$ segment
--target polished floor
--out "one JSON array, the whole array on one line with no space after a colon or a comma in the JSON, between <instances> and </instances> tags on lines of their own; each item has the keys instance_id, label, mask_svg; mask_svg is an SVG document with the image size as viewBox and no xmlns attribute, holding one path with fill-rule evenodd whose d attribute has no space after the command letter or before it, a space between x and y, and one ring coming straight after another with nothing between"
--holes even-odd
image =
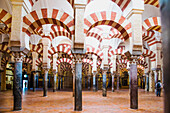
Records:
<instances>
[{"instance_id":1,"label":"polished floor","mask_svg":"<svg viewBox=\"0 0 170 113\"><path fill-rule=\"evenodd\" d=\"M107 97L102 97L102 92L100 91L96 92L88 91L83 91L83 113L163 113L163 97L156 97L154 93L143 92L145 91L143 90L139 89L139 109L135 110L129 108L129 102L130 104L129 97L129 90L127 89L121 89L121 90L113 92L109 91L107 93ZM23 97L23 109L20 111L12 111L13 107L13 100L12 91L8 91L0 92L0 113L52 113L74 113L73 106L73 101L72 92L60 91L55 92L49 91L48 92L48 97L42 97L43 93L40 89L39 91L34 92L30 91L27 91Z\"/></svg>"}]
</instances>

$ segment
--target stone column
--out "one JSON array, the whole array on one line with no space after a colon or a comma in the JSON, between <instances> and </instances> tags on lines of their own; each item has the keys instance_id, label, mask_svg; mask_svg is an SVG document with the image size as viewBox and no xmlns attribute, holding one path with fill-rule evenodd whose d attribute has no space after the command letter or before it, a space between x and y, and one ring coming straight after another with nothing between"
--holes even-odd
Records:
<instances>
[{"instance_id":1,"label":"stone column","mask_svg":"<svg viewBox=\"0 0 170 113\"><path fill-rule=\"evenodd\" d=\"M56 92L56 76L57 72L55 71L53 71L53 92Z\"/></svg>"},{"instance_id":2,"label":"stone column","mask_svg":"<svg viewBox=\"0 0 170 113\"><path fill-rule=\"evenodd\" d=\"M15 59L15 63L14 78L14 82L13 80L14 84L13 88L14 102L14 110L21 110L22 108L22 57L20 53L18 52L17 54L17 52L13 54L15 54L14 61Z\"/></svg>"},{"instance_id":3,"label":"stone column","mask_svg":"<svg viewBox=\"0 0 170 113\"><path fill-rule=\"evenodd\" d=\"M60 90L60 75L58 75L58 90Z\"/></svg>"},{"instance_id":4,"label":"stone column","mask_svg":"<svg viewBox=\"0 0 170 113\"><path fill-rule=\"evenodd\" d=\"M63 75L59 76L62 78L60 78L61 80L61 89L63 89Z\"/></svg>"},{"instance_id":5,"label":"stone column","mask_svg":"<svg viewBox=\"0 0 170 113\"><path fill-rule=\"evenodd\" d=\"M105 96L106 98L107 94L106 81L107 75L107 68L104 68L103 71L103 91L102 89L103 92L102 94L104 98Z\"/></svg>"},{"instance_id":6,"label":"stone column","mask_svg":"<svg viewBox=\"0 0 170 113\"><path fill-rule=\"evenodd\" d=\"M145 90L149 92L149 73L145 73L146 79L146 83Z\"/></svg>"},{"instance_id":7,"label":"stone column","mask_svg":"<svg viewBox=\"0 0 170 113\"><path fill-rule=\"evenodd\" d=\"M4 67L4 70L1 66L1 60L3 56L3 54L4 53L0 52L0 64L1 78L1 91L5 91L6 89L6 67ZM5 63L5 65L6 65L6 64Z\"/></svg>"},{"instance_id":8,"label":"stone column","mask_svg":"<svg viewBox=\"0 0 170 113\"><path fill-rule=\"evenodd\" d=\"M153 84L154 81L153 72L150 72L149 75L149 92L153 92L154 91Z\"/></svg>"},{"instance_id":9,"label":"stone column","mask_svg":"<svg viewBox=\"0 0 170 113\"><path fill-rule=\"evenodd\" d=\"M73 62L72 67L73 80L73 97L75 97L75 62Z\"/></svg>"},{"instance_id":10,"label":"stone column","mask_svg":"<svg viewBox=\"0 0 170 113\"><path fill-rule=\"evenodd\" d=\"M147 77L143 76L143 84L142 89L145 89L145 86L146 78Z\"/></svg>"},{"instance_id":11,"label":"stone column","mask_svg":"<svg viewBox=\"0 0 170 113\"><path fill-rule=\"evenodd\" d=\"M44 68L44 81L43 94L44 97L47 97L48 85L48 73L49 69L48 68Z\"/></svg>"},{"instance_id":12,"label":"stone column","mask_svg":"<svg viewBox=\"0 0 170 113\"><path fill-rule=\"evenodd\" d=\"M90 85L91 81L90 82L91 78L91 75L89 73L88 78L88 90L89 90L92 88L90 87L91 83Z\"/></svg>"},{"instance_id":13,"label":"stone column","mask_svg":"<svg viewBox=\"0 0 170 113\"><path fill-rule=\"evenodd\" d=\"M93 91L96 92L97 91L96 88L96 76L97 72L94 71L93 74Z\"/></svg>"},{"instance_id":14,"label":"stone column","mask_svg":"<svg viewBox=\"0 0 170 113\"><path fill-rule=\"evenodd\" d=\"M119 90L119 82L120 76L121 75L117 74L117 90Z\"/></svg>"},{"instance_id":15,"label":"stone column","mask_svg":"<svg viewBox=\"0 0 170 113\"><path fill-rule=\"evenodd\" d=\"M36 90L36 72L33 72L33 92L37 91Z\"/></svg>"},{"instance_id":16,"label":"stone column","mask_svg":"<svg viewBox=\"0 0 170 113\"><path fill-rule=\"evenodd\" d=\"M48 72L50 68L50 59L48 57L48 51L51 44L51 42L48 38L44 37L42 38L43 50L43 62L42 60L43 64L42 65L44 66L42 66L44 70L44 89L43 96L46 97L47 97L48 83ZM47 33L44 31L42 31L46 33L45 34ZM43 30L45 30L44 28Z\"/></svg>"},{"instance_id":17,"label":"stone column","mask_svg":"<svg viewBox=\"0 0 170 113\"><path fill-rule=\"evenodd\" d=\"M82 111L82 60L84 55L83 51L80 51L72 50L73 56L74 54L74 59L73 61L75 65L75 87L74 92L75 90L74 103L74 110L77 111Z\"/></svg>"},{"instance_id":18,"label":"stone column","mask_svg":"<svg viewBox=\"0 0 170 113\"><path fill-rule=\"evenodd\" d=\"M96 55L92 55L93 63L92 71L93 73L93 90L94 92L97 91L96 88L96 81L97 67L97 56Z\"/></svg>"},{"instance_id":19,"label":"stone column","mask_svg":"<svg viewBox=\"0 0 170 113\"><path fill-rule=\"evenodd\" d=\"M112 92L114 92L114 81L115 73L111 73L112 77Z\"/></svg>"},{"instance_id":20,"label":"stone column","mask_svg":"<svg viewBox=\"0 0 170 113\"><path fill-rule=\"evenodd\" d=\"M56 92L56 75L58 71L57 62L58 54L54 54L53 57L53 92Z\"/></svg>"},{"instance_id":21,"label":"stone column","mask_svg":"<svg viewBox=\"0 0 170 113\"><path fill-rule=\"evenodd\" d=\"M170 84L170 78L169 73L170 75L170 68L169 70L170 64L170 55L169 51L170 43L169 45L170 41L170 31L169 33L170 25L170 12L169 14L170 10L170 1L168 0L160 0L160 5L161 15L162 27L161 25L162 29L162 39L163 55L163 73L164 77L163 75L164 87L164 113L170 113L170 86L169 88Z\"/></svg>"},{"instance_id":22,"label":"stone column","mask_svg":"<svg viewBox=\"0 0 170 113\"><path fill-rule=\"evenodd\" d=\"M133 109L138 109L138 92L137 77L137 66L136 62L137 64L136 59L134 56L133 61L131 61L130 68L130 73L131 77L130 75L131 82L130 95L130 108Z\"/></svg>"}]
</instances>

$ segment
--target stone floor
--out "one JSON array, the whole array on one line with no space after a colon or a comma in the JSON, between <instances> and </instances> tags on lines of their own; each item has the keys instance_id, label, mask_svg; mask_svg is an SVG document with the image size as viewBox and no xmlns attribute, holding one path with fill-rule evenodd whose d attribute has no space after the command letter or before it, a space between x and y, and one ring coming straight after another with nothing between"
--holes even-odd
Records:
<instances>
[{"instance_id":1,"label":"stone floor","mask_svg":"<svg viewBox=\"0 0 170 113\"><path fill-rule=\"evenodd\" d=\"M144 91L140 89L139 92L139 109L137 110L130 109L129 106L130 101L129 100L129 90L127 89L121 89L121 90L113 92L109 91L107 93L107 97L102 97L102 92L100 91L96 92L88 91L83 91L83 113L163 113L163 97L157 97L152 93L144 92ZM23 97L23 107L22 111L12 111L13 107L13 100L12 91L7 91L3 92L0 92L0 113L12 113L10 112L19 113L74 113L73 106L73 101L72 92L60 91L55 93L51 91L48 92L48 97L42 97L43 93L42 91L35 91L37 92L27 91Z\"/></svg>"}]
</instances>

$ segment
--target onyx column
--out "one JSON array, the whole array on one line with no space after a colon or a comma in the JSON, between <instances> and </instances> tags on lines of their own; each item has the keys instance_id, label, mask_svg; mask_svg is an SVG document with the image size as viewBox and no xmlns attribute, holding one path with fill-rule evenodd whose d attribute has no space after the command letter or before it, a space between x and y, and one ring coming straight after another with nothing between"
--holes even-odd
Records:
<instances>
[{"instance_id":1,"label":"onyx column","mask_svg":"<svg viewBox=\"0 0 170 113\"><path fill-rule=\"evenodd\" d=\"M130 94L130 108L133 109L138 109L138 92L137 77L137 65L135 60L131 62L130 67L130 77L131 81Z\"/></svg>"},{"instance_id":2,"label":"onyx column","mask_svg":"<svg viewBox=\"0 0 170 113\"><path fill-rule=\"evenodd\" d=\"M103 72L103 97L106 97L107 95L106 80L107 69L104 69Z\"/></svg>"},{"instance_id":3,"label":"onyx column","mask_svg":"<svg viewBox=\"0 0 170 113\"><path fill-rule=\"evenodd\" d=\"M48 68L44 68L45 72L44 73L44 89L43 96L46 97L47 97L48 84L48 71L49 69Z\"/></svg>"},{"instance_id":4,"label":"onyx column","mask_svg":"<svg viewBox=\"0 0 170 113\"><path fill-rule=\"evenodd\" d=\"M170 46L170 31L169 33L170 27L170 1L168 0L160 0L161 17L162 24L161 29L162 27L162 39L163 55L163 69L164 77L163 75L164 83L164 99L165 97L164 102L164 113L170 113L170 106L169 108L170 104L170 78L169 73L170 75L170 68L169 70L170 64L170 48L169 50Z\"/></svg>"}]
</instances>

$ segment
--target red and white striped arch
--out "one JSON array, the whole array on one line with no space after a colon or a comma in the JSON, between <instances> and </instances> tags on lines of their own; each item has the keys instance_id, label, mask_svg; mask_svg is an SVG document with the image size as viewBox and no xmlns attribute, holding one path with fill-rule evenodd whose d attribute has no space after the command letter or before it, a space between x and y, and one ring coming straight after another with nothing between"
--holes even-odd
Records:
<instances>
[{"instance_id":1,"label":"red and white striped arch","mask_svg":"<svg viewBox=\"0 0 170 113\"><path fill-rule=\"evenodd\" d=\"M12 15L6 11L4 9L0 8L0 22L2 22L7 26L2 30L4 30L9 33L10 31L11 33L11 25L12 19Z\"/></svg>"},{"instance_id":2,"label":"red and white striped arch","mask_svg":"<svg viewBox=\"0 0 170 113\"><path fill-rule=\"evenodd\" d=\"M117 61L117 64L120 64L118 65L122 64L126 64L126 66L128 61L129 63L129 60L125 59L121 59Z\"/></svg>"},{"instance_id":3,"label":"red and white striped arch","mask_svg":"<svg viewBox=\"0 0 170 113\"><path fill-rule=\"evenodd\" d=\"M146 68L141 65L137 65L137 69L138 68L142 70L144 70Z\"/></svg>"},{"instance_id":4,"label":"red and white striped arch","mask_svg":"<svg viewBox=\"0 0 170 113\"><path fill-rule=\"evenodd\" d=\"M100 58L102 61L103 59L103 55L104 55L102 51L100 50L102 49L92 47L92 46L87 45L87 49L86 47L87 51L86 49L86 54L94 54Z\"/></svg>"},{"instance_id":5,"label":"red and white striped arch","mask_svg":"<svg viewBox=\"0 0 170 113\"><path fill-rule=\"evenodd\" d=\"M108 51L108 56L111 57L113 55L124 55L124 50L122 49L110 49L109 53Z\"/></svg>"},{"instance_id":6,"label":"red and white striped arch","mask_svg":"<svg viewBox=\"0 0 170 113\"><path fill-rule=\"evenodd\" d=\"M27 63L32 64L32 59L30 58L25 57L24 56L23 63Z\"/></svg>"},{"instance_id":7,"label":"red and white striped arch","mask_svg":"<svg viewBox=\"0 0 170 113\"><path fill-rule=\"evenodd\" d=\"M11 52L8 48L8 44L7 43L5 44L0 44L0 50L1 52L5 52L10 53Z\"/></svg>"},{"instance_id":8,"label":"red and white striped arch","mask_svg":"<svg viewBox=\"0 0 170 113\"><path fill-rule=\"evenodd\" d=\"M144 33L143 36L143 40L147 42L149 46L151 46L158 43L161 43L161 41L159 41L155 38L154 34L155 36L155 32L153 31L148 31Z\"/></svg>"},{"instance_id":9,"label":"red and white striped arch","mask_svg":"<svg viewBox=\"0 0 170 113\"><path fill-rule=\"evenodd\" d=\"M35 29L40 27L45 24L50 24L59 25L66 29L68 31L72 34L74 34L74 18L65 12L62 11L57 9L51 9L53 10L45 8L43 9L42 9L38 11L33 11L30 13L23 17L23 26L22 31L25 32L29 37L32 33L36 33L34 31Z\"/></svg>"},{"instance_id":10,"label":"red and white striped arch","mask_svg":"<svg viewBox=\"0 0 170 113\"><path fill-rule=\"evenodd\" d=\"M72 60L68 58L62 58L56 61L57 65L59 65L59 64L64 62L69 64L72 65Z\"/></svg>"},{"instance_id":11,"label":"red and white striped arch","mask_svg":"<svg viewBox=\"0 0 170 113\"><path fill-rule=\"evenodd\" d=\"M45 35L43 34L43 30L42 27L39 27L34 30L36 34L37 34L41 36Z\"/></svg>"},{"instance_id":12,"label":"red and white striped arch","mask_svg":"<svg viewBox=\"0 0 170 113\"><path fill-rule=\"evenodd\" d=\"M143 60L138 60L137 64L140 65L141 65L146 68L147 68L148 64Z\"/></svg>"},{"instance_id":13,"label":"red and white striped arch","mask_svg":"<svg viewBox=\"0 0 170 113\"><path fill-rule=\"evenodd\" d=\"M36 52L42 56L43 52L43 45L41 44L34 45L30 44L30 51L32 52Z\"/></svg>"},{"instance_id":14,"label":"red and white striped arch","mask_svg":"<svg viewBox=\"0 0 170 113\"><path fill-rule=\"evenodd\" d=\"M144 3L147 4L152 5L158 8L159 6L159 0L144 0Z\"/></svg>"},{"instance_id":15,"label":"red and white striped arch","mask_svg":"<svg viewBox=\"0 0 170 113\"><path fill-rule=\"evenodd\" d=\"M131 1L132 0L110 0L112 1L118 5L121 9L123 12L125 10ZM91 3L89 2L93 1L95 0L88 0L87 3Z\"/></svg>"},{"instance_id":16,"label":"red and white striped arch","mask_svg":"<svg viewBox=\"0 0 170 113\"><path fill-rule=\"evenodd\" d=\"M58 45L57 47L51 47L48 51L48 57L51 58L51 56L59 52L62 52L68 54L72 59L73 57L73 56L71 52L71 46L67 46L60 44L62 45Z\"/></svg>"},{"instance_id":17,"label":"red and white striped arch","mask_svg":"<svg viewBox=\"0 0 170 113\"><path fill-rule=\"evenodd\" d=\"M87 37L93 37L97 39L98 40L100 41L98 42L102 42L102 31L100 29L96 28L92 28L87 34Z\"/></svg>"},{"instance_id":18,"label":"red and white striped arch","mask_svg":"<svg viewBox=\"0 0 170 113\"><path fill-rule=\"evenodd\" d=\"M109 36L111 37L117 34L121 34L120 33L117 29L113 28L111 28Z\"/></svg>"},{"instance_id":19,"label":"red and white striped arch","mask_svg":"<svg viewBox=\"0 0 170 113\"><path fill-rule=\"evenodd\" d=\"M86 33L87 34L91 28L92 28L99 25L107 25L111 26L116 29L121 33L125 40L131 37L132 37L132 31L131 24L126 18L115 12L108 11L104 11L102 12L98 12L91 14L88 16L84 18L85 27L84 29L84 33Z\"/></svg>"},{"instance_id":20,"label":"red and white striped arch","mask_svg":"<svg viewBox=\"0 0 170 113\"><path fill-rule=\"evenodd\" d=\"M85 63L86 63L90 64L93 68L93 61L89 59L83 59L84 64Z\"/></svg>"},{"instance_id":21,"label":"red and white striped arch","mask_svg":"<svg viewBox=\"0 0 170 113\"><path fill-rule=\"evenodd\" d=\"M156 54L152 51L147 49L143 49L143 56L145 57L149 57L151 61L151 62L156 61Z\"/></svg>"},{"instance_id":22,"label":"red and white striped arch","mask_svg":"<svg viewBox=\"0 0 170 113\"><path fill-rule=\"evenodd\" d=\"M151 17L149 18L145 20L144 20L142 28L143 30L143 32L154 30L160 32L161 32L161 18L159 17Z\"/></svg>"},{"instance_id":23,"label":"red and white striped arch","mask_svg":"<svg viewBox=\"0 0 170 113\"><path fill-rule=\"evenodd\" d=\"M41 57L37 59L35 64L37 65L35 66L40 66L42 63L43 58Z\"/></svg>"},{"instance_id":24,"label":"red and white striped arch","mask_svg":"<svg viewBox=\"0 0 170 113\"><path fill-rule=\"evenodd\" d=\"M34 7L35 2L39 1L37 0L29 0L29 1L32 7L33 5ZM73 8L74 4L74 0L67 0L71 5Z\"/></svg>"},{"instance_id":25,"label":"red and white striped arch","mask_svg":"<svg viewBox=\"0 0 170 113\"><path fill-rule=\"evenodd\" d=\"M68 37L71 41L72 39L71 34L64 28L60 26L52 25L51 28L53 32L50 32L50 34L52 38L53 39L58 36L63 36Z\"/></svg>"},{"instance_id":26,"label":"red and white striped arch","mask_svg":"<svg viewBox=\"0 0 170 113\"><path fill-rule=\"evenodd\" d=\"M112 38L118 38L122 40L123 42L124 40L124 36L123 38L122 34L118 33L120 34L116 34L111 37Z\"/></svg>"}]
</instances>

